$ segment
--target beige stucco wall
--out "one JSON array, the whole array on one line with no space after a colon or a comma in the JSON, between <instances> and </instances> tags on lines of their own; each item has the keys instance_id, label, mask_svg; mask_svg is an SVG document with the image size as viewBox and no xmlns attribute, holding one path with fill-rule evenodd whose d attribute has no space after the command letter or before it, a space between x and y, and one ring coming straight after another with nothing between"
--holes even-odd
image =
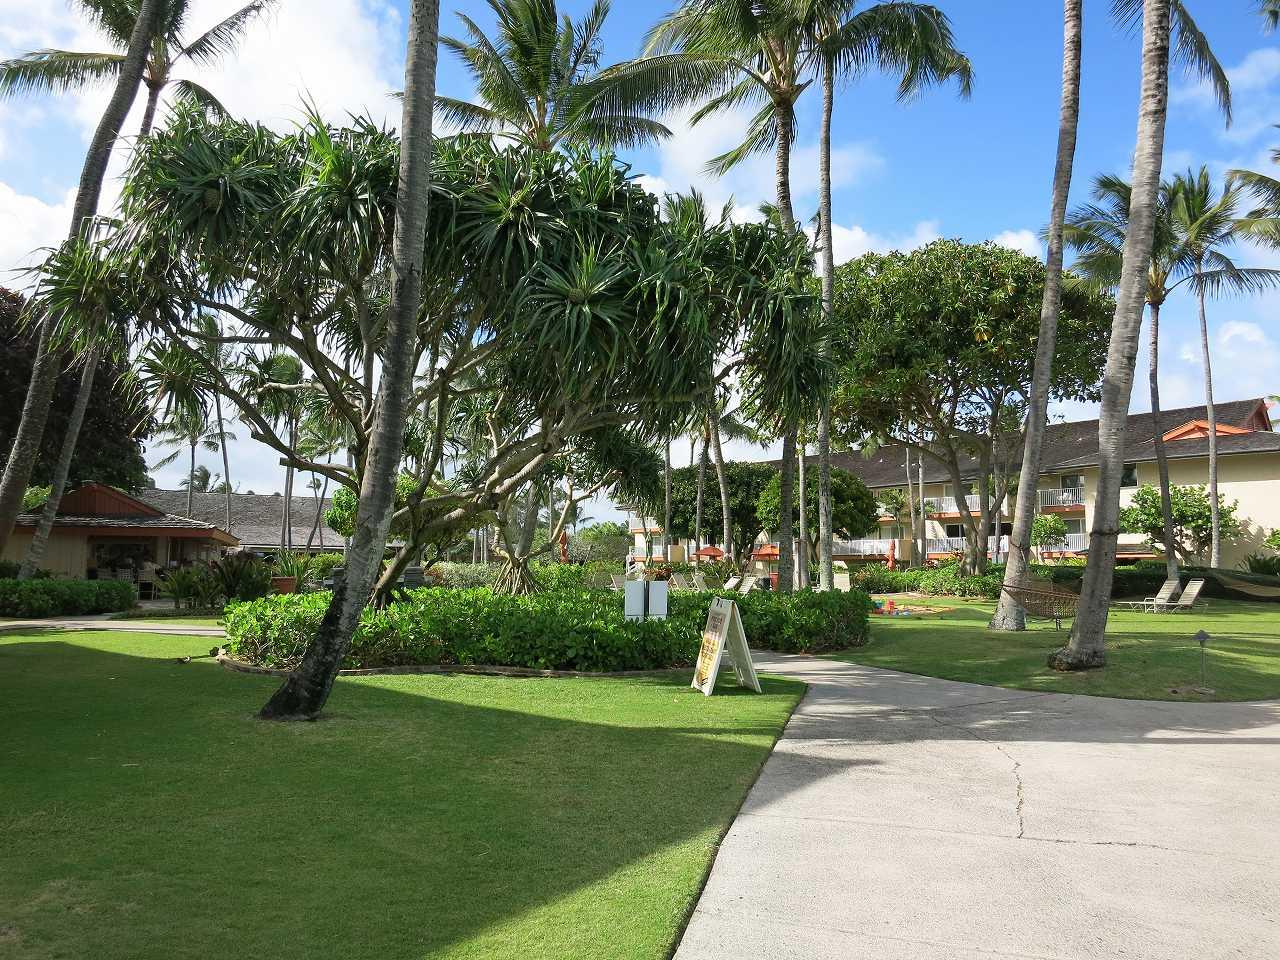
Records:
<instances>
[{"instance_id":1,"label":"beige stucco wall","mask_svg":"<svg viewBox=\"0 0 1280 960\"><path fill-rule=\"evenodd\" d=\"M83 535L61 533L55 528L51 535L41 566L59 577L84 578L88 560L87 541ZM32 539L32 531L16 530L7 542L3 554L3 559L20 563L25 557Z\"/></svg>"}]
</instances>

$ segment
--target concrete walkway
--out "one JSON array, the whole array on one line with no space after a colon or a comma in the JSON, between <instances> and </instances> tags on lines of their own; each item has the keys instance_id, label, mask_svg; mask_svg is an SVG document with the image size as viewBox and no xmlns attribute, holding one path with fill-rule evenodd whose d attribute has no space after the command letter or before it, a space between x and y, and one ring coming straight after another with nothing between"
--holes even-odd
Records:
<instances>
[{"instance_id":1,"label":"concrete walkway","mask_svg":"<svg viewBox=\"0 0 1280 960\"><path fill-rule=\"evenodd\" d=\"M725 839L676 960L800 959L973 960L980 958L1149 958L1155 960L1280 957L1280 704L1173 704L1031 693L924 678L833 661L774 655L758 656L760 669L805 679L811 686Z\"/></svg>"},{"instance_id":2,"label":"concrete walkway","mask_svg":"<svg viewBox=\"0 0 1280 960\"><path fill-rule=\"evenodd\" d=\"M225 633L222 627L172 623L168 624L161 620L148 621L138 620L112 620L108 614L69 617L0 621L0 633L7 631L54 630L70 631L89 630L217 637L223 637Z\"/></svg>"}]
</instances>

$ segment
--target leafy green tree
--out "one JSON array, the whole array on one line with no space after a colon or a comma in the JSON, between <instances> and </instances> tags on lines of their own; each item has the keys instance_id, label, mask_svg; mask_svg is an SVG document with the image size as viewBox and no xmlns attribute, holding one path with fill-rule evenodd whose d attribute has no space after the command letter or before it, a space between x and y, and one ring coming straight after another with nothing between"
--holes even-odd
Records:
<instances>
[{"instance_id":1,"label":"leafy green tree","mask_svg":"<svg viewBox=\"0 0 1280 960\"><path fill-rule=\"evenodd\" d=\"M976 572L985 564L989 528L1006 495L1019 456L1018 441L1030 394L1035 355L1026 349L1038 333L1046 268L1038 260L993 244L969 245L942 239L910 253L868 254L837 269L836 316L842 330L834 348L840 367L833 422L851 443L892 441L907 444L946 468L955 492L966 489L965 476L977 474L978 511L971 510L963 496L957 496L957 508L966 527L966 568ZM1104 358L1110 298L1089 291L1067 289L1059 322L1063 335L1051 376L1052 397L1083 399L1096 397L1098 370Z\"/></svg>"},{"instance_id":2,"label":"leafy green tree","mask_svg":"<svg viewBox=\"0 0 1280 960\"><path fill-rule=\"evenodd\" d=\"M109 52L81 52L53 49L35 51L0 63L0 97L33 93L61 93L115 80L120 75L138 15L140 0L77 0L76 5L107 38L115 49ZM190 4L188 0L165 0L159 27L148 48L142 81L147 90L147 101L140 133L145 137L152 128L160 96L171 84L177 94L219 114L226 112L215 96L195 81L173 78L172 71L185 60L206 67L232 52L249 24L279 0L258 0L248 3L188 42L183 39Z\"/></svg>"},{"instance_id":3,"label":"leafy green tree","mask_svg":"<svg viewBox=\"0 0 1280 960\"><path fill-rule=\"evenodd\" d=\"M442 38L441 43L456 54L472 77L479 102L437 95L436 108L442 120L465 131L480 131L506 137L536 149L548 150L560 147L613 148L636 147L671 135L663 124L645 115L644 103L653 99L652 91L616 91L600 65L602 32L611 6L609 0L596 0L583 18L576 22L558 12L555 0L487 0L497 19L497 36L491 40L470 17L459 12L468 39Z\"/></svg>"},{"instance_id":4,"label":"leafy green tree","mask_svg":"<svg viewBox=\"0 0 1280 960\"><path fill-rule=\"evenodd\" d=\"M1174 547L1184 562L1192 557L1204 559L1212 543L1213 519L1208 493L1203 485L1172 487L1170 491L1174 525ZM1153 546L1161 546L1163 542L1164 518L1160 492L1150 485L1144 485L1133 492L1130 506L1119 511L1122 532L1144 534ZM1221 538L1228 542L1236 541L1243 532L1237 513L1238 503L1220 499L1218 513Z\"/></svg>"},{"instance_id":5,"label":"leafy green tree","mask_svg":"<svg viewBox=\"0 0 1280 960\"><path fill-rule=\"evenodd\" d=\"M751 546L764 529L757 512L757 505L761 494L770 482L778 480L778 471L770 464L726 461L724 465L724 480L729 492L734 556L743 557L750 553ZM673 490L672 535L681 538L692 538L695 529L697 497L697 466L673 469ZM711 515L722 513L720 485L707 485L704 491L704 510ZM728 550L717 530L712 525L707 532L707 540Z\"/></svg>"},{"instance_id":6,"label":"leafy green tree","mask_svg":"<svg viewBox=\"0 0 1280 960\"><path fill-rule=\"evenodd\" d=\"M602 521L590 524L573 534L570 545L571 551L584 561L603 559L621 561L625 559L631 548L633 541L626 523L618 521Z\"/></svg>"},{"instance_id":7,"label":"leafy green tree","mask_svg":"<svg viewBox=\"0 0 1280 960\"><path fill-rule=\"evenodd\" d=\"M880 508L876 498L859 478L847 471L836 468L831 471L832 513L833 533L842 539L855 539L877 530ZM782 508L780 476L776 473L761 492L757 502L757 516L763 526L776 521ZM806 512L806 520L815 536L818 525L818 510L819 486L817 476L810 475L806 479L805 490L809 508ZM799 488L792 507L798 522L799 516Z\"/></svg>"},{"instance_id":8,"label":"leafy green tree","mask_svg":"<svg viewBox=\"0 0 1280 960\"><path fill-rule=\"evenodd\" d=\"M1037 514L1032 525L1030 541L1031 545L1042 551L1048 549L1059 548L1065 545L1068 532L1066 521L1057 513Z\"/></svg>"}]
</instances>

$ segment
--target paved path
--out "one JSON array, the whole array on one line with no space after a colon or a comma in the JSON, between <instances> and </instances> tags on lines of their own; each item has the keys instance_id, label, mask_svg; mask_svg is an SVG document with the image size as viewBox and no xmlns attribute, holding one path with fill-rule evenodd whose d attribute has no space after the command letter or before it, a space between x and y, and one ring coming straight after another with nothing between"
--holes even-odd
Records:
<instances>
[{"instance_id":1,"label":"paved path","mask_svg":"<svg viewBox=\"0 0 1280 960\"><path fill-rule=\"evenodd\" d=\"M725 840L675 960L801 959L986 960L993 958L1148 958L1158 960L1280 957L1280 704L1172 704L1031 693L930 679L819 659L765 655L760 668L808 680L811 685Z\"/></svg>"},{"instance_id":2,"label":"paved path","mask_svg":"<svg viewBox=\"0 0 1280 960\"><path fill-rule=\"evenodd\" d=\"M223 637L225 633L222 627L172 623L166 623L162 620L147 621L139 620L112 620L109 615L85 615L87 616L4 621L0 621L0 631L61 630L71 631L84 630L130 632L217 637Z\"/></svg>"}]
</instances>

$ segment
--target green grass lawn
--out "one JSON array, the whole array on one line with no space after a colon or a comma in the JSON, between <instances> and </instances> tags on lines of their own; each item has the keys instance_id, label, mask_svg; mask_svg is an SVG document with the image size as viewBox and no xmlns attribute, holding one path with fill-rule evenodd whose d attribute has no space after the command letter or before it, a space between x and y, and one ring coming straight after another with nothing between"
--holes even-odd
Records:
<instances>
[{"instance_id":1,"label":"green grass lawn","mask_svg":"<svg viewBox=\"0 0 1280 960\"><path fill-rule=\"evenodd\" d=\"M267 724L253 718L276 681L227 672L207 660L180 665L173 658L207 651L206 639L97 632L0 634L0 696L6 728L0 752L0 957L45 958L502 958L664 958L694 900L715 848L803 689L799 683L765 678L765 695L746 694L728 682L710 699L688 689L688 677L559 680L448 676L393 676L340 679L327 718L315 723Z\"/></svg>"},{"instance_id":2,"label":"green grass lawn","mask_svg":"<svg viewBox=\"0 0 1280 960\"><path fill-rule=\"evenodd\" d=\"M134 616L118 616L110 618L133 622L160 625L216 626L222 625L222 619L218 617L158 617L142 615Z\"/></svg>"},{"instance_id":3,"label":"green grass lawn","mask_svg":"<svg viewBox=\"0 0 1280 960\"><path fill-rule=\"evenodd\" d=\"M985 629L995 604L951 599L909 599L909 604L953 609L925 616L872 618L872 641L865 647L836 655L840 659L917 674L1023 689L1158 700L1244 700L1280 698L1280 605L1212 600L1206 609L1180 614L1151 614L1112 611L1108 628L1108 665L1100 670L1061 674L1045 666L1049 653L1066 642L1067 630L1056 632L1051 623L1033 622L1026 633L997 633ZM1200 647L1192 638L1199 629L1208 631L1207 682L1215 694L1202 696L1191 689L1200 685Z\"/></svg>"}]
</instances>

